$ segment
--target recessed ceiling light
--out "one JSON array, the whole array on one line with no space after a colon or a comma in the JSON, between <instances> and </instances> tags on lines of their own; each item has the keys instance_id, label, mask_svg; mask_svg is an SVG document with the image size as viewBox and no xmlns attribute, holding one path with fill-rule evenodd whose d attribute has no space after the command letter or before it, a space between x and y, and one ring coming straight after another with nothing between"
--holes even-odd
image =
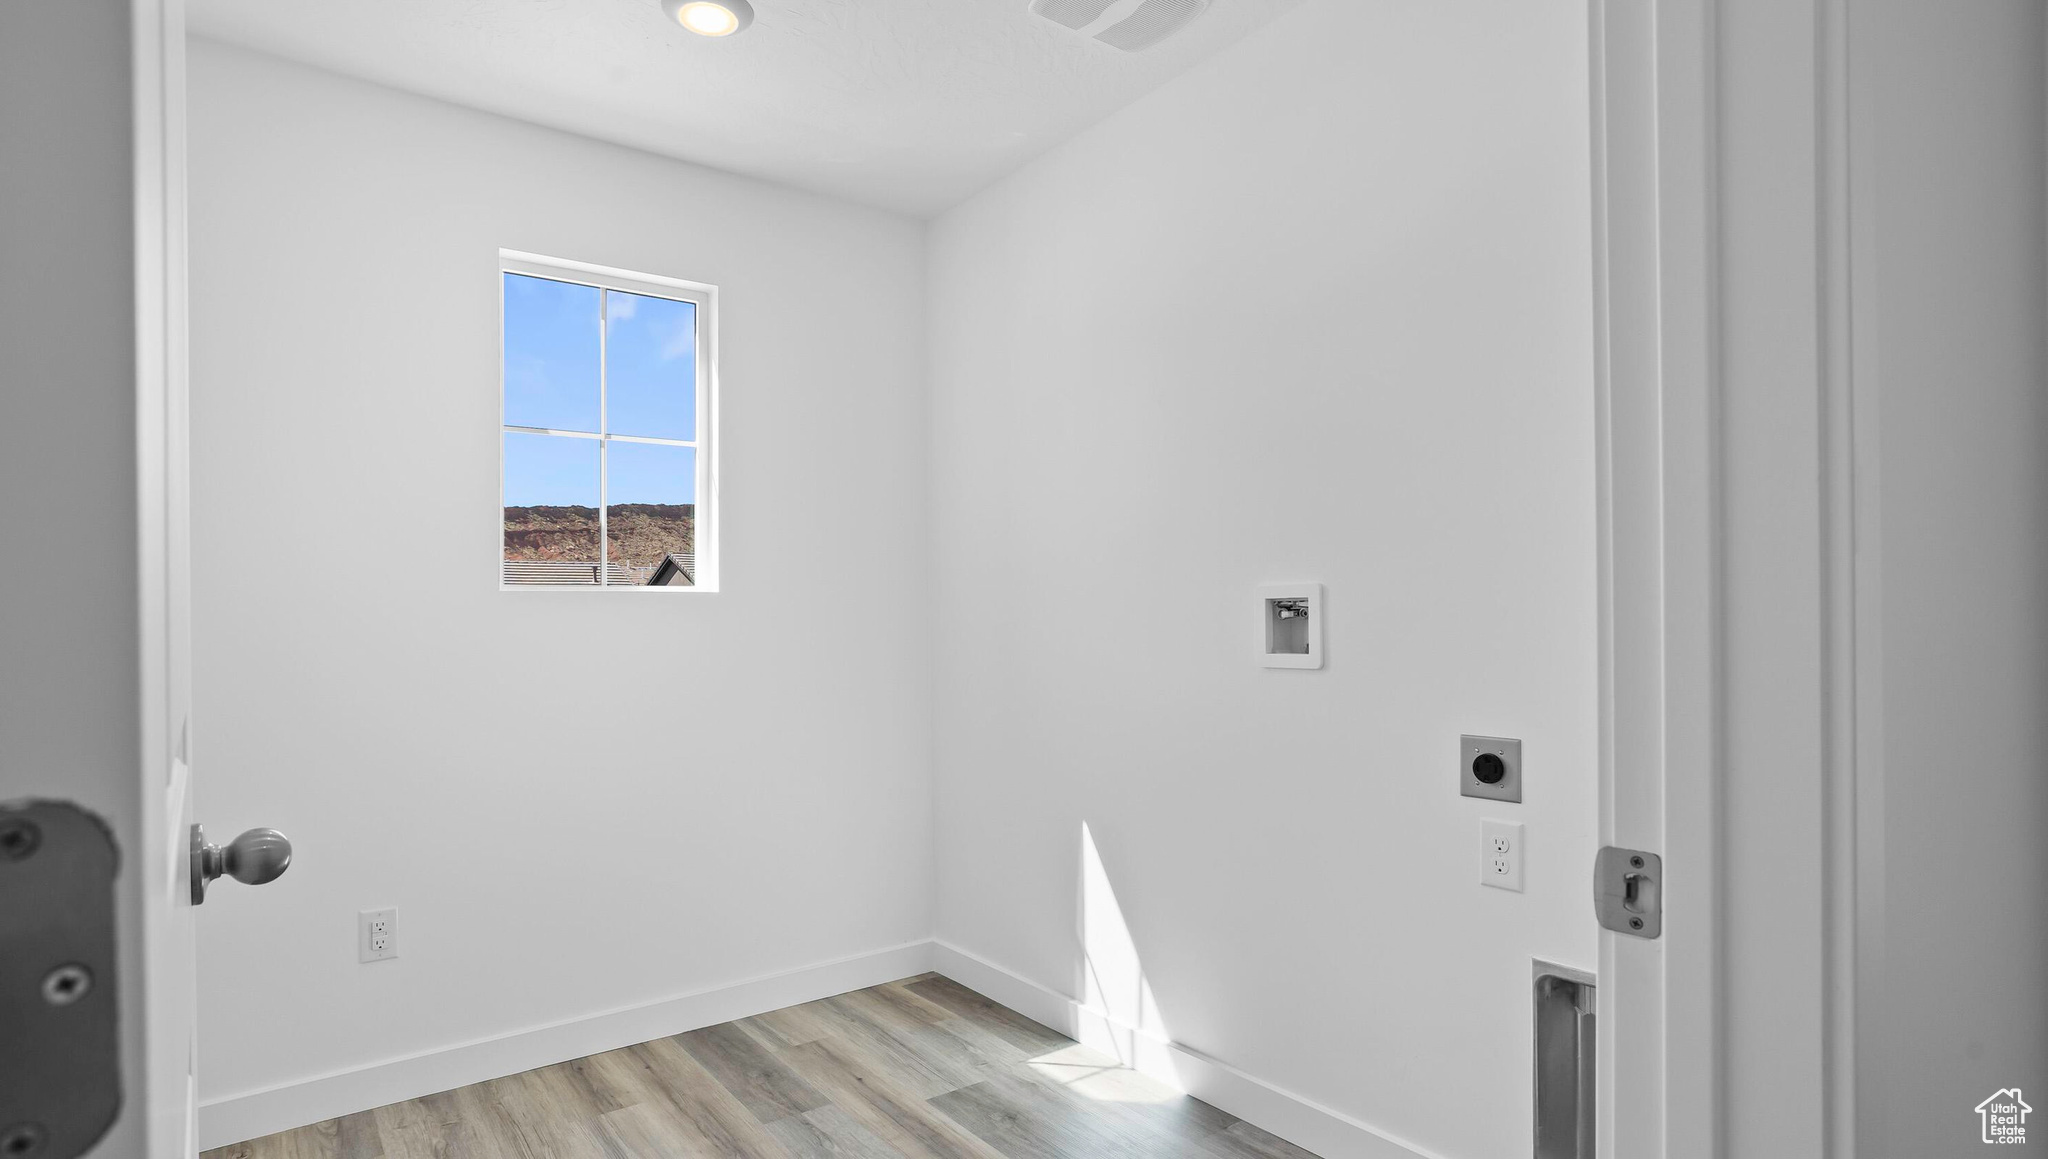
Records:
<instances>
[{"instance_id":1,"label":"recessed ceiling light","mask_svg":"<svg viewBox=\"0 0 2048 1159\"><path fill-rule=\"evenodd\" d=\"M754 17L754 12L749 0L662 0L662 8L672 19L691 32L710 37L724 37L740 32L750 25Z\"/></svg>"}]
</instances>

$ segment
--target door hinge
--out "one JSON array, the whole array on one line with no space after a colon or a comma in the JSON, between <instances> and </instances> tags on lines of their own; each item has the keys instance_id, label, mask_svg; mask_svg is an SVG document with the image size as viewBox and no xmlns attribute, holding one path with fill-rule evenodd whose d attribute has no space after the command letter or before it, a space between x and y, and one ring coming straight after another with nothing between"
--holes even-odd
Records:
<instances>
[{"instance_id":1,"label":"door hinge","mask_svg":"<svg viewBox=\"0 0 2048 1159\"><path fill-rule=\"evenodd\" d=\"M111 831L99 817L69 802L38 800L0 803L0 1156L70 1159L91 1150L111 1125L122 1102L120 1042L116 1004L116 880L119 858Z\"/></svg>"}]
</instances>

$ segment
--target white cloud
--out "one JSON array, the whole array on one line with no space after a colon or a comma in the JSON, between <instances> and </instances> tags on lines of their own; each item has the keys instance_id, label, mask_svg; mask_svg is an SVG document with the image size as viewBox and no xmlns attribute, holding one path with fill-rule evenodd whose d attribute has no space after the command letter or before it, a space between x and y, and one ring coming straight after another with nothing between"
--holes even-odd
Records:
<instances>
[{"instance_id":1,"label":"white cloud","mask_svg":"<svg viewBox=\"0 0 2048 1159\"><path fill-rule=\"evenodd\" d=\"M664 342L661 351L662 361L668 361L694 355L696 341L695 326L695 310L678 310L676 323Z\"/></svg>"}]
</instances>

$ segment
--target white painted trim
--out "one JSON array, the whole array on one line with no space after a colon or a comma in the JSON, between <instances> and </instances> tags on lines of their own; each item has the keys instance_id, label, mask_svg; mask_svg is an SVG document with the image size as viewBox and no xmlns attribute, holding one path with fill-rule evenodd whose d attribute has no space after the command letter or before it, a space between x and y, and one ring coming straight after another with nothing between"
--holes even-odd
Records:
<instances>
[{"instance_id":1,"label":"white painted trim","mask_svg":"<svg viewBox=\"0 0 2048 1159\"><path fill-rule=\"evenodd\" d=\"M566 281L604 289L613 289L638 295L692 302L701 308L708 307L716 296L717 287L710 284L509 249L500 249L501 271L555 281Z\"/></svg>"},{"instance_id":2,"label":"white painted trim","mask_svg":"<svg viewBox=\"0 0 2048 1159\"><path fill-rule=\"evenodd\" d=\"M128 1115L139 1120L142 1151L150 1156L196 1156L196 1059L195 926L189 892L189 846L195 785L190 768L191 650L189 346L186 23L185 0L130 0L133 107L136 536L139 778L140 830L129 853L139 864L142 954L119 964L123 972L140 975L140 1018L124 1014L123 1025L139 1027L139 1041L124 1041L130 1087ZM101 1141L105 1154L123 1150L119 1122Z\"/></svg>"},{"instance_id":3,"label":"white painted trim","mask_svg":"<svg viewBox=\"0 0 2048 1159\"><path fill-rule=\"evenodd\" d=\"M1664 934L1654 942L1602 931L1597 1058L1597 1153L1644 1159L1715 1159L1723 1153L1724 1072L1720 776L1725 727L1722 640L1718 106L1718 0L1591 1L1600 639L1600 843L1658 851L1666 865Z\"/></svg>"},{"instance_id":4,"label":"white painted trim","mask_svg":"<svg viewBox=\"0 0 2048 1159\"><path fill-rule=\"evenodd\" d=\"M1602 545L1602 841L1659 850L1666 860L1665 936L1656 944L1602 935L1600 1153L1659 1159L1712 1159L1753 1152L1764 1134L1785 1154L1847 1156L1857 1153L1855 1012L1871 991L1882 862L1872 818L1881 808L1878 677L1869 618L1880 595L1867 568L1877 494L1870 442L1875 418L1857 394L1850 303L1865 217L1851 214L1852 186L1863 182L1849 72L1851 0L1742 6L1715 0L1592 0ZM1767 872L1727 851L1773 851ZM1778 897L1782 880L1811 882L1811 890Z\"/></svg>"},{"instance_id":5,"label":"white painted trim","mask_svg":"<svg viewBox=\"0 0 2048 1159\"><path fill-rule=\"evenodd\" d=\"M1128 1066L1328 1159L1443 1159L1437 1154L1399 1139L1332 1108L1258 1078L1199 1051L1119 1021L1103 1011L940 939L933 943L933 970L1083 1043L1117 1056Z\"/></svg>"},{"instance_id":6,"label":"white painted trim","mask_svg":"<svg viewBox=\"0 0 2048 1159\"><path fill-rule=\"evenodd\" d=\"M199 1145L209 1149L360 1111L770 1011L932 970L933 943L918 941L718 987L382 1061L209 1100L199 1106Z\"/></svg>"}]
</instances>

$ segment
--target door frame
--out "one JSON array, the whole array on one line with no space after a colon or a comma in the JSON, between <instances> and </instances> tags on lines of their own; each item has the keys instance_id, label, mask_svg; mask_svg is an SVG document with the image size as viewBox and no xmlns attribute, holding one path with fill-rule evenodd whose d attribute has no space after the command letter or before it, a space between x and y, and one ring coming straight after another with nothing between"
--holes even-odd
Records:
<instances>
[{"instance_id":1,"label":"door frame","mask_svg":"<svg viewBox=\"0 0 2048 1159\"><path fill-rule=\"evenodd\" d=\"M142 1009L128 1018L141 1037L123 1042L140 1060L130 1062L131 1095L123 1116L136 1115L150 1156L197 1156L196 960L187 836L192 822L189 411L186 169L186 0L128 0L132 27L133 111L136 531L139 840L139 946L132 967L141 973Z\"/></svg>"},{"instance_id":2,"label":"door frame","mask_svg":"<svg viewBox=\"0 0 2048 1159\"><path fill-rule=\"evenodd\" d=\"M1717 401L1712 0L1590 0L1596 359L1596 452L1599 564L1600 844L1652 850L1664 858L1663 934L1652 941L1601 931L1599 953L1598 1154L1701 1159L1720 1155L1719 910L1717 867L1720 798L1714 773L1721 734L1716 415Z\"/></svg>"},{"instance_id":3,"label":"door frame","mask_svg":"<svg viewBox=\"0 0 2048 1159\"><path fill-rule=\"evenodd\" d=\"M1858 725L1871 693L1858 618L1876 596L1856 557L1859 530L1875 511L1868 414L1858 415L1849 320L1854 271L1847 0L1589 0L1595 284L1600 664L1600 842L1662 854L1664 928L1655 942L1603 931L1599 950L1598 1153L1683 1159L1770 1152L1845 1158L1855 1153L1857 987L1874 967L1870 884L1881 880L1881 851L1867 837L1880 762Z\"/></svg>"}]
</instances>

